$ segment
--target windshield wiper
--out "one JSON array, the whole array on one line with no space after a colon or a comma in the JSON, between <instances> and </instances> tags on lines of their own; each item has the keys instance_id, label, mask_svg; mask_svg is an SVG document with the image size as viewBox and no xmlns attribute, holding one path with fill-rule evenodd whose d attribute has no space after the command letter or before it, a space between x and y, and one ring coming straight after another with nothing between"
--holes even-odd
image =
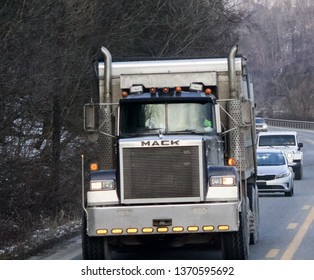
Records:
<instances>
[{"instance_id":1,"label":"windshield wiper","mask_svg":"<svg viewBox=\"0 0 314 280\"><path fill-rule=\"evenodd\" d=\"M201 131L194 129L186 129L184 130L168 131L168 133L190 133L194 134L198 133L202 133Z\"/></svg>"},{"instance_id":2,"label":"windshield wiper","mask_svg":"<svg viewBox=\"0 0 314 280\"><path fill-rule=\"evenodd\" d=\"M137 137L145 135L156 134L160 134L161 131L165 131L164 130L163 128L145 128L133 132L127 133L125 133L120 136L125 137Z\"/></svg>"}]
</instances>

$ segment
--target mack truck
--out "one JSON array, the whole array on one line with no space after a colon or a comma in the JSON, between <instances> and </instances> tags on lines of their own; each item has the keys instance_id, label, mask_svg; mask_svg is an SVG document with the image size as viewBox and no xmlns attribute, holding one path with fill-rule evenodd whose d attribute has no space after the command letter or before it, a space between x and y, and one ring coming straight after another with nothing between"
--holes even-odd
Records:
<instances>
[{"instance_id":1,"label":"mack truck","mask_svg":"<svg viewBox=\"0 0 314 280\"><path fill-rule=\"evenodd\" d=\"M82 247L83 259L110 259L113 252L157 246L157 249L193 245L210 250L212 244L218 244L224 259L241 260L249 258L249 245L257 243L259 234L259 205L256 181L256 140L253 83L248 71L247 58L237 53L238 47L234 46L224 58L196 58L113 62L111 54L107 48L101 47L103 59L96 62L96 71L98 82L97 98L84 105L84 127L88 138L97 150L97 158L89 164L82 154L82 204L83 210L82 233Z\"/></svg>"}]
</instances>

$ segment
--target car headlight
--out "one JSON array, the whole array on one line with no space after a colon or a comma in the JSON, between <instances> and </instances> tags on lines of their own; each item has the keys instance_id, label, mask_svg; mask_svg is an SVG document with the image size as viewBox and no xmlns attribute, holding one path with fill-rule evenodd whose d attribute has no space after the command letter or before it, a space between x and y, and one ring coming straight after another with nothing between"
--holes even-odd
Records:
<instances>
[{"instance_id":1,"label":"car headlight","mask_svg":"<svg viewBox=\"0 0 314 280\"><path fill-rule=\"evenodd\" d=\"M289 163L293 162L294 156L292 152L285 152L286 156L287 159Z\"/></svg>"},{"instance_id":2,"label":"car headlight","mask_svg":"<svg viewBox=\"0 0 314 280\"><path fill-rule=\"evenodd\" d=\"M283 177L288 177L290 174L291 173L287 170L284 172L276 175L276 179L285 178Z\"/></svg>"},{"instance_id":3,"label":"car headlight","mask_svg":"<svg viewBox=\"0 0 314 280\"><path fill-rule=\"evenodd\" d=\"M90 184L90 189L91 191L98 190L114 190L115 188L115 184L114 180L106 180L102 181L91 181Z\"/></svg>"},{"instance_id":4,"label":"car headlight","mask_svg":"<svg viewBox=\"0 0 314 280\"><path fill-rule=\"evenodd\" d=\"M212 186L235 186L235 177L233 176L212 176L211 178L210 176L209 185Z\"/></svg>"}]
</instances>

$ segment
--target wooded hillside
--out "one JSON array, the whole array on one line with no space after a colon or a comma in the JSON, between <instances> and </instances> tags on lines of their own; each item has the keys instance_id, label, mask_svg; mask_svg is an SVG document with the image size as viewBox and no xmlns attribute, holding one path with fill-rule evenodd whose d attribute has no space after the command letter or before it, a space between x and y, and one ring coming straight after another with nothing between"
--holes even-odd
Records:
<instances>
[{"instance_id":1,"label":"wooded hillside","mask_svg":"<svg viewBox=\"0 0 314 280\"><path fill-rule=\"evenodd\" d=\"M87 160L93 157L92 145L88 143L83 132L82 116L84 103L89 102L92 96L97 96L97 85L93 70L93 60L101 58L100 47L104 44L111 52L114 60L142 58L225 55L238 39L238 31L245 14L230 1L227 6L220 0L165 0L161 1L141 0L101 0L90 1L76 0L30 0L26 1L14 0L2 0L0 8L0 36L1 40L0 83L0 151L2 159L0 163L0 248L27 239L34 230L64 223L70 220L80 219L81 211L81 153L85 154Z\"/></svg>"},{"instance_id":2,"label":"wooded hillside","mask_svg":"<svg viewBox=\"0 0 314 280\"><path fill-rule=\"evenodd\" d=\"M251 69L253 73L255 85L255 94L257 106L257 110L263 115L269 117L299 120L314 121L313 107L314 101L314 54L313 50L314 40L314 2L310 0L304 0L300 1L292 0L251 0L249 7L251 15L243 26L243 34L240 41L243 51L249 59Z\"/></svg>"}]
</instances>

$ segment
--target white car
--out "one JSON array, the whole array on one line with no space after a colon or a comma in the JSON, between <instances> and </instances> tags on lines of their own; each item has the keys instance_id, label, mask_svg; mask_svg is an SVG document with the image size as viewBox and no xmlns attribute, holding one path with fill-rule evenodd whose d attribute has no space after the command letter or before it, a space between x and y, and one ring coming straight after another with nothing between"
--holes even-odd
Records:
<instances>
[{"instance_id":1,"label":"white car","mask_svg":"<svg viewBox=\"0 0 314 280\"><path fill-rule=\"evenodd\" d=\"M267 132L268 130L268 126L264 119L260 117L256 117L255 119L255 123L256 131L257 133L262 132Z\"/></svg>"},{"instance_id":2,"label":"white car","mask_svg":"<svg viewBox=\"0 0 314 280\"><path fill-rule=\"evenodd\" d=\"M300 143L297 134L297 132L293 131L269 131L267 132L259 132L257 139L257 148L276 148L282 150L285 154L288 160L288 163L294 163L293 169L295 174L295 179L300 181L303 177L303 153L300 149L303 147L303 143Z\"/></svg>"},{"instance_id":3,"label":"white car","mask_svg":"<svg viewBox=\"0 0 314 280\"><path fill-rule=\"evenodd\" d=\"M277 149L257 149L257 185L259 192L283 192L287 196L292 196L294 193L294 173L292 169L288 164L287 159L285 155L281 150ZM293 163L290 164L293 165Z\"/></svg>"}]
</instances>

